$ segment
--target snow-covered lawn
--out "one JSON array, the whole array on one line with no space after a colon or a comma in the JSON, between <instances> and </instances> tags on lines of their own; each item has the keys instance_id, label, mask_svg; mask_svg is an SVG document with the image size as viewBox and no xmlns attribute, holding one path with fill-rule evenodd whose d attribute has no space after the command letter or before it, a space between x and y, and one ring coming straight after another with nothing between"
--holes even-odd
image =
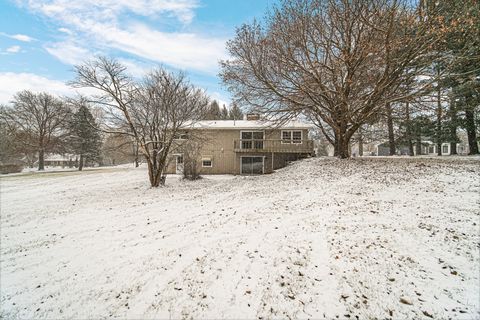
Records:
<instances>
[{"instance_id":1,"label":"snow-covered lawn","mask_svg":"<svg viewBox=\"0 0 480 320\"><path fill-rule=\"evenodd\" d=\"M371 158L354 160L310 159L298 162L271 175L251 177L213 177L194 182L183 181L174 176L168 177L166 188L148 189L145 168L114 168L77 172L14 175L1 177L0 318L96 318L103 317L142 318L335 318L449 318L468 319L480 317L480 211L480 161L465 158L445 159Z\"/></svg>"}]
</instances>

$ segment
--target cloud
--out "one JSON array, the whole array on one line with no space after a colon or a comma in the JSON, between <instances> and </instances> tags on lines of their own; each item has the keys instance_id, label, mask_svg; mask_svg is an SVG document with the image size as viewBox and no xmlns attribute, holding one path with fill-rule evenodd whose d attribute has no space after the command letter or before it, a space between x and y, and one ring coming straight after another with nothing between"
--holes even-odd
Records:
<instances>
[{"instance_id":1,"label":"cloud","mask_svg":"<svg viewBox=\"0 0 480 320\"><path fill-rule=\"evenodd\" d=\"M61 96L74 96L77 92L85 94L92 93L92 90L80 89L72 89L63 82L56 80L49 79L45 77L30 73L0 72L0 103L6 104L10 102L14 94L22 90L30 90L36 92L49 92L49 93Z\"/></svg>"},{"instance_id":2,"label":"cloud","mask_svg":"<svg viewBox=\"0 0 480 320\"><path fill-rule=\"evenodd\" d=\"M78 64L86 60L90 59L93 55L88 50L76 45L75 43L68 41L64 41L66 42L61 42L48 44L44 46L45 50L49 53L54 56L62 62L66 64L72 64L70 65Z\"/></svg>"},{"instance_id":3,"label":"cloud","mask_svg":"<svg viewBox=\"0 0 480 320\"><path fill-rule=\"evenodd\" d=\"M2 35L19 41L26 42L30 42L34 40L36 40L35 39L27 35L20 34L16 34L12 35L4 33L0 33Z\"/></svg>"},{"instance_id":4,"label":"cloud","mask_svg":"<svg viewBox=\"0 0 480 320\"><path fill-rule=\"evenodd\" d=\"M98 38L102 38L106 43L112 47L144 58L163 63L182 69L193 69L211 73L216 73L218 66L218 60L225 58L224 49L225 40L205 37L190 33L167 33L153 30L141 24L135 24L122 30L114 27L107 29L103 26L99 25L95 25L91 26Z\"/></svg>"},{"instance_id":5,"label":"cloud","mask_svg":"<svg viewBox=\"0 0 480 320\"><path fill-rule=\"evenodd\" d=\"M12 46L6 49L5 51L8 53L18 53L21 49L21 47L17 45L13 46Z\"/></svg>"},{"instance_id":6,"label":"cloud","mask_svg":"<svg viewBox=\"0 0 480 320\"><path fill-rule=\"evenodd\" d=\"M181 69L190 69L214 75L218 69L218 60L226 58L225 43L226 39L204 35L193 32L168 32L153 28L134 19L135 15L147 16L160 21L159 15L176 18L181 24L189 24L195 16L195 10L198 6L197 0L105 0L101 1L93 0L23 0L19 1L25 5L34 12L47 17L61 24L61 32L69 38L57 43L52 43L45 47L48 52L66 64L77 64L83 60L88 51L80 47L77 43L89 43L89 50L101 51L116 50L132 55L171 66Z\"/></svg>"},{"instance_id":7,"label":"cloud","mask_svg":"<svg viewBox=\"0 0 480 320\"><path fill-rule=\"evenodd\" d=\"M73 33L70 29L66 28L65 28L61 27L63 28L58 28L58 32L59 31L63 33L65 33L69 35L72 35Z\"/></svg>"}]
</instances>

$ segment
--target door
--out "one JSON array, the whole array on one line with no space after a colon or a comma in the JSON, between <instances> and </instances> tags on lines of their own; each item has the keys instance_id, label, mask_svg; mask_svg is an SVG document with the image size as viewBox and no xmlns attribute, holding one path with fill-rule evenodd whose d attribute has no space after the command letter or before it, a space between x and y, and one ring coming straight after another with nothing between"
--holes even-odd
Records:
<instances>
[{"instance_id":1,"label":"door","mask_svg":"<svg viewBox=\"0 0 480 320\"><path fill-rule=\"evenodd\" d=\"M184 168L184 162L183 155L177 155L176 158L176 174L183 174Z\"/></svg>"},{"instance_id":2,"label":"door","mask_svg":"<svg viewBox=\"0 0 480 320\"><path fill-rule=\"evenodd\" d=\"M259 156L255 157L248 157L242 156L241 159L241 174L252 175L263 174L264 172L264 157Z\"/></svg>"}]
</instances>

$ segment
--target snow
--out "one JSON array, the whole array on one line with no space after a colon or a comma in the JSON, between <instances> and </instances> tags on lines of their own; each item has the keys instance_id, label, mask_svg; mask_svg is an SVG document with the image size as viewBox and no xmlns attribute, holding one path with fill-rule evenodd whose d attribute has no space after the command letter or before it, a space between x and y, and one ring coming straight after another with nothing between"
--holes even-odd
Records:
<instances>
[{"instance_id":1,"label":"snow","mask_svg":"<svg viewBox=\"0 0 480 320\"><path fill-rule=\"evenodd\" d=\"M479 269L480 265L479 246L480 162L476 159L456 157L413 159L397 157L343 160L314 158L301 161L270 175L249 177L213 176L192 182L182 180L177 176L168 176L166 188L149 189L145 168L114 167L76 172L62 172L5 176L0 179L1 220L0 265L0 317L5 318L231 318L356 318L443 318L468 319L480 317Z\"/></svg>"},{"instance_id":2,"label":"snow","mask_svg":"<svg viewBox=\"0 0 480 320\"><path fill-rule=\"evenodd\" d=\"M313 125L304 123L299 121L290 121L280 124L280 125L274 121L262 120L205 120L196 122L192 124L185 125L188 127L192 126L197 129L257 129L276 128L280 127L282 129L311 129Z\"/></svg>"}]
</instances>

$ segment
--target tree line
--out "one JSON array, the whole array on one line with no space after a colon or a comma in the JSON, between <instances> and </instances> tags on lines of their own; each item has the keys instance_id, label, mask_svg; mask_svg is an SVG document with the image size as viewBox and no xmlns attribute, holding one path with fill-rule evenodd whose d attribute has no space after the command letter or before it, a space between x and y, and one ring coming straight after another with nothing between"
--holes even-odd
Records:
<instances>
[{"instance_id":1,"label":"tree line","mask_svg":"<svg viewBox=\"0 0 480 320\"><path fill-rule=\"evenodd\" d=\"M24 158L32 164L37 158L39 171L45 169L45 155L49 153L71 153L79 156L77 165L80 171L86 162L95 162L99 160L101 143L101 136L94 118L89 109L85 103L78 103L69 99L63 100L47 93L36 93L27 90L16 93L10 106L0 106L0 130L2 134L2 145L0 149L0 161L6 163Z\"/></svg>"},{"instance_id":2,"label":"tree line","mask_svg":"<svg viewBox=\"0 0 480 320\"><path fill-rule=\"evenodd\" d=\"M183 72L171 72L162 68L153 69L140 80L132 78L128 73L126 67L114 59L103 57L98 57L75 67L75 78L68 84L74 88L90 88L96 91L95 95L70 98L59 98L47 93L34 93L26 90L15 94L10 104L0 106L0 130L2 134L0 149L0 163L7 163L13 159L38 159L38 170L45 170L45 155L51 153L78 155L78 169L81 170L85 164L102 163L102 153L125 152L133 157L137 167L140 160L147 163L149 180L152 188L165 184L165 170L169 163L171 154L177 152L184 153L187 144L193 146L200 145L201 139L190 132L187 140L179 138L184 133L186 128L201 120L242 119L243 114L237 104L228 109L224 106L221 110L217 101L211 101L205 92L191 84ZM198 178L196 173L191 177Z\"/></svg>"},{"instance_id":3,"label":"tree line","mask_svg":"<svg viewBox=\"0 0 480 320\"><path fill-rule=\"evenodd\" d=\"M236 101L278 120L292 119L301 115L313 121L340 158L350 158L350 143L355 140L363 140L365 128L386 125L391 154L395 153L396 145L404 141L411 146L421 136L429 135L439 147L442 141L457 142L457 128L464 128L467 132L471 154L478 154L478 117L480 101L480 18L478 1L422 0L418 1L400 0L284 0L269 10L264 19L241 25L227 45L231 58L222 62L220 75L223 82L232 93ZM395 128L403 132L395 134Z\"/></svg>"},{"instance_id":4,"label":"tree line","mask_svg":"<svg viewBox=\"0 0 480 320\"><path fill-rule=\"evenodd\" d=\"M238 106L235 102L228 110L224 104L221 108L219 104L216 100L213 100L208 107L205 115L203 120L243 120L243 114L242 110Z\"/></svg>"}]
</instances>

